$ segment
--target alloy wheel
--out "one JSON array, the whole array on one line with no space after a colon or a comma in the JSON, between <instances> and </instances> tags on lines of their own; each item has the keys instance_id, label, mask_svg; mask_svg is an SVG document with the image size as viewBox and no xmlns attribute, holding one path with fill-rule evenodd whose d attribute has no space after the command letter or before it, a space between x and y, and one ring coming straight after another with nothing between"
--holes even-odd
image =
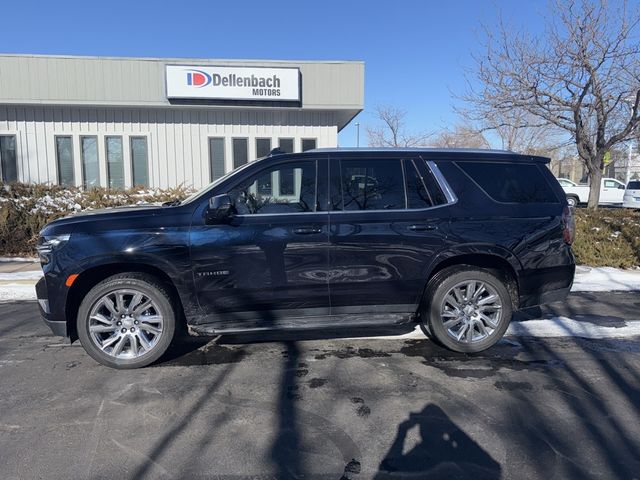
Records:
<instances>
[{"instance_id":1,"label":"alloy wheel","mask_svg":"<svg viewBox=\"0 0 640 480\"><path fill-rule=\"evenodd\" d=\"M480 342L491 336L498 328L502 319L502 305L500 297L495 288L485 282L477 280L467 280L454 286L445 294L440 311L440 316L447 334L457 342L468 344Z\"/></svg>"},{"instance_id":2,"label":"alloy wheel","mask_svg":"<svg viewBox=\"0 0 640 480\"><path fill-rule=\"evenodd\" d=\"M143 292L132 289L118 289L104 295L95 302L90 312L88 326L89 336L94 344L103 352L116 359L132 359L140 357L152 351L157 344L163 333L163 315L156 302Z\"/></svg>"}]
</instances>

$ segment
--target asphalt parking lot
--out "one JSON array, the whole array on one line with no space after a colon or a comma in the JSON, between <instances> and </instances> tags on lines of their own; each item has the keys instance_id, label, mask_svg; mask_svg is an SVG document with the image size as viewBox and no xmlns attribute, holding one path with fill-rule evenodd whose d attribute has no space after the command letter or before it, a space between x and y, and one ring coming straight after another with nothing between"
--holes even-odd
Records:
<instances>
[{"instance_id":1,"label":"asphalt parking lot","mask_svg":"<svg viewBox=\"0 0 640 480\"><path fill-rule=\"evenodd\" d=\"M143 370L117 371L98 365L76 344L70 346L51 336L39 319L35 302L0 304L0 479L62 478L85 479L112 478L277 479L494 478L580 478L627 479L640 478L640 343L638 338L605 339L509 337L487 352L472 357L448 352L423 339L371 339L388 331L322 332L182 340L162 362ZM614 329L640 318L640 293L571 294L569 302L517 317L522 323L535 316L572 314L576 318Z\"/></svg>"}]
</instances>

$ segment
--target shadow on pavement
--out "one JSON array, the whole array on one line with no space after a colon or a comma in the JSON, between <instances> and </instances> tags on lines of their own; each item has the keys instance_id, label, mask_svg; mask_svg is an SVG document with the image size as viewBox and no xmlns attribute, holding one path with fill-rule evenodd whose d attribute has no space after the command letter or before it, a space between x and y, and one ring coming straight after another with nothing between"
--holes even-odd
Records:
<instances>
[{"instance_id":1,"label":"shadow on pavement","mask_svg":"<svg viewBox=\"0 0 640 480\"><path fill-rule=\"evenodd\" d=\"M420 413L409 413L409 418L399 425L394 442L380 465L375 480L402 478L440 479L445 478L495 479L501 476L501 467L488 453L453 422L441 408L433 404L428 404ZM409 431L416 426L420 438L417 444L407 452L403 453Z\"/></svg>"}]
</instances>

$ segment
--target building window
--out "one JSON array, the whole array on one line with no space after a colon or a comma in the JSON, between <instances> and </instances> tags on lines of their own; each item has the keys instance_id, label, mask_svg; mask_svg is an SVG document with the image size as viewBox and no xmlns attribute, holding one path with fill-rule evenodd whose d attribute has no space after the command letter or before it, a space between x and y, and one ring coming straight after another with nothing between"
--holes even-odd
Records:
<instances>
[{"instance_id":1,"label":"building window","mask_svg":"<svg viewBox=\"0 0 640 480\"><path fill-rule=\"evenodd\" d=\"M256 138L256 157L261 158L266 156L270 153L271 149L271 138Z\"/></svg>"},{"instance_id":2,"label":"building window","mask_svg":"<svg viewBox=\"0 0 640 480\"><path fill-rule=\"evenodd\" d=\"M100 186L100 181L98 155L98 150L97 137L93 136L83 136L81 139L83 178L83 187L88 188Z\"/></svg>"},{"instance_id":3,"label":"building window","mask_svg":"<svg viewBox=\"0 0 640 480\"><path fill-rule=\"evenodd\" d=\"M209 152L210 174L210 181L213 181L225 175L225 139L221 137L217 137L215 138L209 138Z\"/></svg>"},{"instance_id":4,"label":"building window","mask_svg":"<svg viewBox=\"0 0 640 480\"><path fill-rule=\"evenodd\" d=\"M4 182L17 182L17 167L16 144L16 138L14 135L0 136L0 152L1 174L1 180Z\"/></svg>"},{"instance_id":5,"label":"building window","mask_svg":"<svg viewBox=\"0 0 640 480\"><path fill-rule=\"evenodd\" d=\"M315 138L311 139L302 139L302 150L303 152L314 149L316 148L317 142Z\"/></svg>"},{"instance_id":6,"label":"building window","mask_svg":"<svg viewBox=\"0 0 640 480\"><path fill-rule=\"evenodd\" d=\"M62 186L74 186L75 183L73 152L73 144L72 137L68 136L55 136L56 148L56 154L58 174L58 184Z\"/></svg>"},{"instance_id":7,"label":"building window","mask_svg":"<svg viewBox=\"0 0 640 480\"><path fill-rule=\"evenodd\" d=\"M292 138L280 138L279 141L279 147L283 152L288 153L293 153L294 151L294 139Z\"/></svg>"},{"instance_id":8,"label":"building window","mask_svg":"<svg viewBox=\"0 0 640 480\"><path fill-rule=\"evenodd\" d=\"M232 142L233 144L233 163L234 169L240 167L248 162L248 140L245 138L234 138Z\"/></svg>"},{"instance_id":9,"label":"building window","mask_svg":"<svg viewBox=\"0 0 640 480\"><path fill-rule=\"evenodd\" d=\"M131 160L132 168L132 178L134 186L142 186L147 187L149 186L148 163L148 158L147 137L130 137Z\"/></svg>"},{"instance_id":10,"label":"building window","mask_svg":"<svg viewBox=\"0 0 640 480\"><path fill-rule=\"evenodd\" d=\"M124 167L123 150L122 137L118 136L106 136L106 143L107 168L108 176L108 187L114 189L120 189L124 188Z\"/></svg>"}]
</instances>

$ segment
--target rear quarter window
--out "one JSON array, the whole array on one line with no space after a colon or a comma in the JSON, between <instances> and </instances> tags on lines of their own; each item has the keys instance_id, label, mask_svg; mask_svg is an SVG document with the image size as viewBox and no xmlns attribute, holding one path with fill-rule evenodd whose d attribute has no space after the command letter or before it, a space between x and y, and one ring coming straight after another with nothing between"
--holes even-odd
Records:
<instances>
[{"instance_id":1,"label":"rear quarter window","mask_svg":"<svg viewBox=\"0 0 640 480\"><path fill-rule=\"evenodd\" d=\"M458 166L495 201L505 203L559 203L559 200L546 178L539 165L535 164L476 162L457 162Z\"/></svg>"}]
</instances>

